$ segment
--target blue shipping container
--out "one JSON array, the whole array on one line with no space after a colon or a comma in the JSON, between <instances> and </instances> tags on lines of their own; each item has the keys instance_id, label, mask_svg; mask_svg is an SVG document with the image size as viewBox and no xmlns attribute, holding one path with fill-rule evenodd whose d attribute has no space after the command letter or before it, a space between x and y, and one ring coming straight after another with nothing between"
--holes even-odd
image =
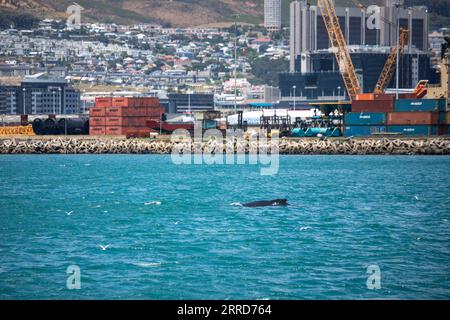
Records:
<instances>
[{"instance_id":1,"label":"blue shipping container","mask_svg":"<svg viewBox=\"0 0 450 320\"><path fill-rule=\"evenodd\" d=\"M434 125L435 126L423 125L414 125L406 126L397 125L393 126L388 126L388 132L393 133L400 133L404 135L437 135L438 133L438 126Z\"/></svg>"},{"instance_id":2,"label":"blue shipping container","mask_svg":"<svg viewBox=\"0 0 450 320\"><path fill-rule=\"evenodd\" d=\"M446 99L400 99L395 102L394 110L397 112L426 111L424 112L441 111L445 111L447 102Z\"/></svg>"},{"instance_id":3,"label":"blue shipping container","mask_svg":"<svg viewBox=\"0 0 450 320\"><path fill-rule=\"evenodd\" d=\"M350 125L348 126L357 125L382 125L386 124L386 114L384 113L368 113L360 112L362 113L353 112L345 114L345 118L344 120L345 125Z\"/></svg>"},{"instance_id":4,"label":"blue shipping container","mask_svg":"<svg viewBox=\"0 0 450 320\"><path fill-rule=\"evenodd\" d=\"M353 136L369 136L374 133L381 133L386 132L386 126L345 126L345 135L346 137Z\"/></svg>"}]
</instances>

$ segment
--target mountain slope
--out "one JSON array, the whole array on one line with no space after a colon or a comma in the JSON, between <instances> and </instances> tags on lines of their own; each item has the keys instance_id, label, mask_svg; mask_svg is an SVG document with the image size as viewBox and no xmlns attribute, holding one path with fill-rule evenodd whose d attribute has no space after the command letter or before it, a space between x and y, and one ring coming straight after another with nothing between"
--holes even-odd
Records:
<instances>
[{"instance_id":1,"label":"mountain slope","mask_svg":"<svg viewBox=\"0 0 450 320\"><path fill-rule=\"evenodd\" d=\"M121 24L130 24L142 22L163 24L182 27L221 22L233 21L234 14L241 14L240 21L246 22L259 23L263 22L263 0L77 0L76 2L83 7L82 20L92 22L107 22ZM7 7L20 9L33 13L41 18L50 17L63 17L67 7L74 1L64 0L6 0ZM5 5L0 1L0 7Z\"/></svg>"},{"instance_id":2,"label":"mountain slope","mask_svg":"<svg viewBox=\"0 0 450 320\"><path fill-rule=\"evenodd\" d=\"M255 24L263 23L264 7L264 0L76 0L84 9L82 16L82 21L95 22L105 22L121 24L130 24L143 22L182 27L203 25L211 23L230 22L234 21L234 14L240 14L239 21ZM28 12L40 18L63 18L67 7L75 2L68 0L0 0L0 12L4 7L21 13ZM450 28L450 0L406 0L406 5L424 5L429 7L430 13L430 30L445 26ZM282 0L282 9L283 21L284 25L289 25L289 3L294 0ZM337 6L354 6L352 0L336 0ZM383 5L385 0L357 0L365 5L369 3ZM310 0L310 4L315 4L317 0Z\"/></svg>"}]
</instances>

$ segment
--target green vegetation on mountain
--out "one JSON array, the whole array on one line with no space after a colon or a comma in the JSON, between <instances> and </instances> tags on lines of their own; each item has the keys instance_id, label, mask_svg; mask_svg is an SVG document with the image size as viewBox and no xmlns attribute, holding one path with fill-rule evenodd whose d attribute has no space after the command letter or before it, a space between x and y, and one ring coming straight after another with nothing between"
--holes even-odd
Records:
<instances>
[{"instance_id":1,"label":"green vegetation on mountain","mask_svg":"<svg viewBox=\"0 0 450 320\"><path fill-rule=\"evenodd\" d=\"M39 20L31 14L26 12L18 12L14 10L8 9L0 9L0 29L6 29L11 27L21 29L29 29L34 27L38 25Z\"/></svg>"}]
</instances>

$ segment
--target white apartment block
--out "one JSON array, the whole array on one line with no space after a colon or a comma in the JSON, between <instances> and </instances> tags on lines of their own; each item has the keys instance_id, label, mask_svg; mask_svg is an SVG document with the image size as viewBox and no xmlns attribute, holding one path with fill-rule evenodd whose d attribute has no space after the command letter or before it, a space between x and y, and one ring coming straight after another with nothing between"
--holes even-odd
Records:
<instances>
[{"instance_id":1,"label":"white apartment block","mask_svg":"<svg viewBox=\"0 0 450 320\"><path fill-rule=\"evenodd\" d=\"M280 30L281 28L281 0L265 0L264 3L264 25L266 29L270 32L275 32Z\"/></svg>"}]
</instances>

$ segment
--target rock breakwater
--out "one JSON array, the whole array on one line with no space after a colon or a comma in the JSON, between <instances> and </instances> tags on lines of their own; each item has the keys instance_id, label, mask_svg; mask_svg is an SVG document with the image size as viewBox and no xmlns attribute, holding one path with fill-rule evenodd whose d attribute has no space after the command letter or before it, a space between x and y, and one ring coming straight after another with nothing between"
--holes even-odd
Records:
<instances>
[{"instance_id":1,"label":"rock breakwater","mask_svg":"<svg viewBox=\"0 0 450 320\"><path fill-rule=\"evenodd\" d=\"M258 145L252 141L237 141L228 144L213 140L200 143L191 142L144 139L110 139L94 140L75 138L58 138L47 140L32 138L23 140L11 139L0 140L0 154L169 154L173 151L177 153L187 153L201 150L205 153L218 154L232 150L236 153L248 153L252 150L257 150ZM343 139L323 140L310 138L306 139L280 139L278 144L269 141L259 146L262 150L270 152L278 149L280 154L337 154L360 155L391 154L398 154L411 155L416 154L439 155L450 155L450 138L440 137L430 137L428 138L379 138L357 139Z\"/></svg>"}]
</instances>

